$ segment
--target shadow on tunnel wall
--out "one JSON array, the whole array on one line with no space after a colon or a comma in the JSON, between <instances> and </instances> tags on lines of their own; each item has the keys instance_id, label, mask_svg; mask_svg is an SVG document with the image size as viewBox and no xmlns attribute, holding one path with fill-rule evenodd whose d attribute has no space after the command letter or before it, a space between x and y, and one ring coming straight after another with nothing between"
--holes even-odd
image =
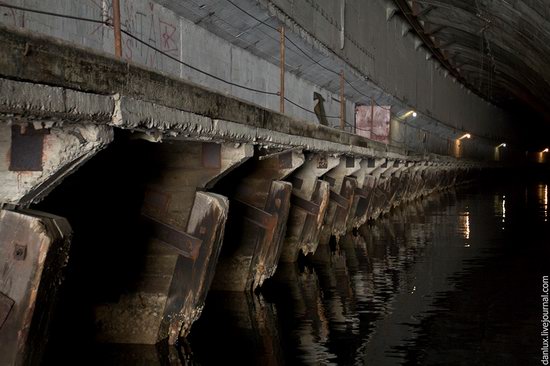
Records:
<instances>
[{"instance_id":1,"label":"shadow on tunnel wall","mask_svg":"<svg viewBox=\"0 0 550 366\"><path fill-rule=\"evenodd\" d=\"M139 140L132 140L123 132L117 131L114 142L86 163L77 171L66 179L34 208L66 217L72 226L74 235L59 302L54 318L46 355L46 364L58 364L78 359L85 363L93 363L95 352L90 352L94 342L94 338L98 325L94 317L94 306L101 303L117 302L121 295L133 289L144 264L147 234L140 222L140 215L144 194L144 182L156 174L150 149L155 145Z\"/></svg>"}]
</instances>

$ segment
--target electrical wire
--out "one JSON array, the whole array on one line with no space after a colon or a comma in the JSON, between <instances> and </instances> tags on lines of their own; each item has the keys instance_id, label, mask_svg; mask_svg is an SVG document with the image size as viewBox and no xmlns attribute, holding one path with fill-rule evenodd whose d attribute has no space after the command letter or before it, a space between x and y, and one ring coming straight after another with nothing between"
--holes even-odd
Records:
<instances>
[{"instance_id":1,"label":"electrical wire","mask_svg":"<svg viewBox=\"0 0 550 366\"><path fill-rule=\"evenodd\" d=\"M190 69L205 75L213 79L231 86L237 87L249 91L274 96L280 96L279 92L273 92L250 87L227 80L189 64L163 51L157 47L141 39L125 29L121 29L121 32L132 39L162 55L173 61L185 66ZM10 8L16 10L63 18L85 21L97 24L102 24L108 26L113 26L110 22L95 19L79 17L65 14L54 13L40 10L5 4L0 2L0 7ZM313 111L293 101L290 98L286 97L284 99L291 104L311 114L316 114ZM336 116L326 116L326 118L340 118ZM271 26L270 25L270 28L277 29ZM244 9L238 8L244 11Z\"/></svg>"},{"instance_id":2,"label":"electrical wire","mask_svg":"<svg viewBox=\"0 0 550 366\"><path fill-rule=\"evenodd\" d=\"M321 64L310 55L307 53L291 39L285 35L285 39L290 42L293 46L313 62L327 71L332 73L335 75L340 76L340 73L325 66ZM391 113L391 107L388 108L381 105L371 96L365 94L356 88L348 79L344 78L344 82L351 87L354 91L358 93L372 102L378 107L384 110L389 110L391 116L397 117L396 113ZM277 32L280 30L264 21L263 21L241 7L236 4L231 0L225 0L244 13L246 14L258 22L264 25ZM450 129L456 129L456 127L452 126L441 121L434 120L435 123L446 127ZM410 127L419 129L425 132L432 134L433 133L419 127L408 124ZM340 118L338 117L326 117L329 118ZM311 111L307 110L308 112L312 113ZM303 109L305 108L299 106Z\"/></svg>"},{"instance_id":3,"label":"electrical wire","mask_svg":"<svg viewBox=\"0 0 550 366\"><path fill-rule=\"evenodd\" d=\"M250 87L230 81L224 79L185 62L177 58L142 40L126 30L121 29L122 33L149 48L176 62L185 66L190 69L205 75L220 82L249 91L274 96L280 96L279 92L273 92ZM0 7L33 13L88 22L97 24L101 24L112 27L112 23L101 20L51 12L34 9L7 4L0 2ZM313 62L327 71L339 76L339 73L323 65L306 52L291 39L285 35L285 39L289 41L293 46ZM226 0L238 9L260 23L275 31L280 32L277 28L258 18L233 2L232 0ZM364 97L369 99L380 108L391 111L391 107L387 108L380 105L371 97L363 93L359 90L348 80L344 78L345 83L349 85L352 89ZM283 100L311 114L316 114L316 113L285 96ZM373 131L360 128L344 121L347 125L356 130L367 131ZM404 122L407 126L432 134L431 132L416 126L411 125ZM327 119L339 119L341 116L326 116ZM453 127L438 121L434 121L449 128ZM390 112L390 115L397 116Z\"/></svg>"},{"instance_id":4,"label":"electrical wire","mask_svg":"<svg viewBox=\"0 0 550 366\"><path fill-rule=\"evenodd\" d=\"M220 77L207 72L189 64L169 54L146 42L135 36L131 33L125 30L121 30L122 33L142 44L161 54L166 57L187 67L193 70L208 76L214 79L227 84L233 86L254 92L261 93L268 95L278 96L280 94L277 92L273 92L257 89L226 80Z\"/></svg>"},{"instance_id":5,"label":"electrical wire","mask_svg":"<svg viewBox=\"0 0 550 366\"><path fill-rule=\"evenodd\" d=\"M0 7L29 12L46 15L56 17L66 18L71 19L89 22L99 24L103 24L108 25L108 23L102 20L93 19L89 18L82 17L56 13L45 11L27 8L13 5L7 4L0 2Z\"/></svg>"},{"instance_id":6,"label":"electrical wire","mask_svg":"<svg viewBox=\"0 0 550 366\"><path fill-rule=\"evenodd\" d=\"M314 63L316 64L325 70L337 76L340 76L340 73L325 66L320 63L320 61L316 60L310 55L306 52L290 38L285 34L285 39L289 42L299 51L303 54ZM268 27L277 32L280 32L277 28L263 21L241 7L236 4L231 0L225 0L238 9L252 18L258 22ZM368 99L374 100L373 98L363 93L359 90L353 86L351 82L344 77L344 81L355 91L364 97ZM375 101L374 101L378 106L382 108L388 110L392 108L386 108L380 105Z\"/></svg>"},{"instance_id":7,"label":"electrical wire","mask_svg":"<svg viewBox=\"0 0 550 366\"><path fill-rule=\"evenodd\" d=\"M327 67L323 65L306 52L291 39L285 34L285 39L290 42L293 46L313 62L327 71L336 75L340 77L340 73ZM260 19L236 4L231 0L225 0L236 8L258 22L279 33L279 29L271 25ZM350 86L353 90L369 100L382 109L391 111L391 107L388 108L381 105L371 96L365 94L359 90L348 80L344 77L344 82ZM444 126L451 127L446 125Z\"/></svg>"}]
</instances>

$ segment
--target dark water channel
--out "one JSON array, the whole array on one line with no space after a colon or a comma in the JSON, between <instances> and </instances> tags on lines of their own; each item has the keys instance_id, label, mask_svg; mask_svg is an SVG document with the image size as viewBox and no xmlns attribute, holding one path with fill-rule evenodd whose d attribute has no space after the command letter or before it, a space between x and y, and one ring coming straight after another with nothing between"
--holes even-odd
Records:
<instances>
[{"instance_id":1,"label":"dark water channel","mask_svg":"<svg viewBox=\"0 0 550 366\"><path fill-rule=\"evenodd\" d=\"M389 215L341 239L329 257L310 260L305 258L297 264L280 266L276 276L256 294L210 293L201 319L194 326L188 341L186 359L189 364L212 365L229 364L290 365L540 365L542 276L548 263L550 230L548 219L548 185L541 182L502 185L473 185L429 197L394 211Z\"/></svg>"},{"instance_id":2,"label":"dark water channel","mask_svg":"<svg viewBox=\"0 0 550 366\"><path fill-rule=\"evenodd\" d=\"M549 275L550 229L548 206L549 180L531 180L527 183L506 175L506 179L495 179L427 197L394 210L388 215L348 235L324 251L327 255L301 259L296 265L280 265L276 274L255 294L210 292L202 316L193 326L190 337L177 348L136 345L100 345L93 342L93 315L86 301L92 291L114 281L103 268L112 261L116 242L125 240L130 244L131 226L104 246L87 263L74 254L71 273L84 272L79 276L67 276L74 284L66 291L70 294L59 316L58 329L50 338L51 348L46 364L139 365L478 365L539 365L541 357L542 275ZM100 232L111 232L105 228L97 234L91 233L89 242L80 242L80 248L92 247L103 240ZM137 260L128 252L122 274ZM106 224L121 225L119 221L101 216Z\"/></svg>"}]
</instances>

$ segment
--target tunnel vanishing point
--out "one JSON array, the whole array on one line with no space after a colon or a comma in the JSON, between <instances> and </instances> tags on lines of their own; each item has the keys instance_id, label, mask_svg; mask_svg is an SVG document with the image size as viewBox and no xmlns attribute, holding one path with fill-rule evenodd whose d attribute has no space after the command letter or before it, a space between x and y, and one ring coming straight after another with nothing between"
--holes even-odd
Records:
<instances>
[{"instance_id":1,"label":"tunnel vanishing point","mask_svg":"<svg viewBox=\"0 0 550 366\"><path fill-rule=\"evenodd\" d=\"M171 344L188 335L201 313L209 290L253 292L275 273L279 262L296 262L301 255L323 258L342 235L410 201L473 179L483 170L496 169L531 160L545 162L544 139L547 130L532 134L548 117L544 103L549 91L542 67L548 44L533 50L523 39L533 26L541 39L550 34L536 28L548 22L521 0L515 3L523 23L510 18L508 6L482 0L476 7L445 0L433 3L399 0L311 0L300 2L277 0L210 0L201 2L165 0L77 0L68 5L64 0L2 1L0 7L0 365L40 364L58 296L78 250L88 254L88 289L97 293L92 305L96 341L110 343Z\"/></svg>"}]
</instances>

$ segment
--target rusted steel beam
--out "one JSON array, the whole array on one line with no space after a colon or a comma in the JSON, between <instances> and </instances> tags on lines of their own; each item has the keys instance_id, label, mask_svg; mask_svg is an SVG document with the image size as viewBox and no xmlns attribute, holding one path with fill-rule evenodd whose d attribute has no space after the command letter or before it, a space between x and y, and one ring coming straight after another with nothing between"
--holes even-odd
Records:
<instances>
[{"instance_id":1,"label":"rusted steel beam","mask_svg":"<svg viewBox=\"0 0 550 366\"><path fill-rule=\"evenodd\" d=\"M320 205L313 202L300 197L294 194L293 193L291 200L292 205L293 205L303 210L309 215L315 216L319 214L320 212Z\"/></svg>"},{"instance_id":2,"label":"rusted steel beam","mask_svg":"<svg viewBox=\"0 0 550 366\"><path fill-rule=\"evenodd\" d=\"M114 45L115 55L118 59L122 57L122 51L121 28L121 19L120 4L120 0L112 0L112 7L114 39Z\"/></svg>"},{"instance_id":3,"label":"rusted steel beam","mask_svg":"<svg viewBox=\"0 0 550 366\"><path fill-rule=\"evenodd\" d=\"M175 249L180 255L192 259L196 259L198 255L202 242L202 240L189 234L184 231L161 222L151 217L143 215L142 217L144 222L150 230L148 232L159 240Z\"/></svg>"},{"instance_id":4,"label":"rusted steel beam","mask_svg":"<svg viewBox=\"0 0 550 366\"><path fill-rule=\"evenodd\" d=\"M318 245L319 237L324 218L328 205L330 197L330 189L327 182L318 179L316 182L314 191L310 200L319 206L319 213L316 215L308 215L306 218L300 240L302 244L302 250L304 254L313 253Z\"/></svg>"},{"instance_id":5,"label":"rusted steel beam","mask_svg":"<svg viewBox=\"0 0 550 366\"><path fill-rule=\"evenodd\" d=\"M341 70L340 75L340 127L343 131L345 128L345 95L344 90L345 92L345 87L344 70Z\"/></svg>"},{"instance_id":6,"label":"rusted steel beam","mask_svg":"<svg viewBox=\"0 0 550 366\"><path fill-rule=\"evenodd\" d=\"M304 163L303 153L292 150L280 151L259 148L257 157L250 162L246 170L241 171L239 175L229 176L225 179L231 179L227 185L220 185L220 190L230 198L231 206L227 233L213 284L214 290L233 291L252 291L263 284L265 279L271 277L274 273L281 255L290 207L292 184L281 180L288 177L292 172Z\"/></svg>"},{"instance_id":7,"label":"rusted steel beam","mask_svg":"<svg viewBox=\"0 0 550 366\"><path fill-rule=\"evenodd\" d=\"M352 208L352 204L354 200L355 196L355 190L357 186L357 178L350 176L344 177L342 186L340 191L340 195L346 202L346 206L338 205L336 209L332 233L338 237L345 234L348 220L351 213Z\"/></svg>"},{"instance_id":8,"label":"rusted steel beam","mask_svg":"<svg viewBox=\"0 0 550 366\"><path fill-rule=\"evenodd\" d=\"M186 336L192 324L201 314L206 296L213 278L222 245L229 208L228 198L207 191L217 180L249 158L253 152L250 145L218 144L195 141L186 141L167 144L147 144L147 164L143 165L143 171L155 171L152 175L144 175L143 180L135 183L144 187L143 202L140 211L145 224L136 229L142 230L143 242L139 255L140 265L136 267L130 287L113 301L99 303L94 306L95 320L97 324L96 341L103 343L147 344L151 345L160 342L174 344L179 337Z\"/></svg>"},{"instance_id":9,"label":"rusted steel beam","mask_svg":"<svg viewBox=\"0 0 550 366\"><path fill-rule=\"evenodd\" d=\"M349 206L349 200L341 195L331 190L330 193L330 199L340 207L347 209Z\"/></svg>"},{"instance_id":10,"label":"rusted steel beam","mask_svg":"<svg viewBox=\"0 0 550 366\"><path fill-rule=\"evenodd\" d=\"M58 289L63 277L63 269L66 265L71 237L71 230L67 221L63 218L30 210L17 212L1 210L0 215L0 284L0 365L37 365L42 363L42 358L47 342L51 317L53 313Z\"/></svg>"},{"instance_id":11,"label":"rusted steel beam","mask_svg":"<svg viewBox=\"0 0 550 366\"><path fill-rule=\"evenodd\" d=\"M182 256L178 257L170 285L162 319L159 329L158 341L168 339L168 344L175 344L179 337L187 336L194 321L199 318L213 277L224 234L224 230L228 211L228 202L225 197L215 194L203 192L197 192L187 227L188 235L203 243L197 249L196 255L192 258Z\"/></svg>"},{"instance_id":12,"label":"rusted steel beam","mask_svg":"<svg viewBox=\"0 0 550 366\"><path fill-rule=\"evenodd\" d=\"M280 88L279 92L280 100L280 112L284 114L285 106L285 29L283 25L280 28Z\"/></svg>"},{"instance_id":13,"label":"rusted steel beam","mask_svg":"<svg viewBox=\"0 0 550 366\"><path fill-rule=\"evenodd\" d=\"M368 190L364 189L366 188L364 187L360 188L355 188L354 195L361 198L367 198L369 193Z\"/></svg>"},{"instance_id":14,"label":"rusted steel beam","mask_svg":"<svg viewBox=\"0 0 550 366\"><path fill-rule=\"evenodd\" d=\"M319 237L320 241L319 246L327 246L332 235L338 239L341 235L345 234L347 220L353 205L354 197L354 190L357 185L357 179L351 175L362 169L360 163L361 159L341 155L339 164L333 169L324 175L322 178L330 184L329 204L324 219L324 224ZM325 255L324 260L329 259ZM317 252L314 256L319 257ZM326 253L326 249L322 252Z\"/></svg>"},{"instance_id":15,"label":"rusted steel beam","mask_svg":"<svg viewBox=\"0 0 550 366\"><path fill-rule=\"evenodd\" d=\"M292 186L290 183L281 181L273 181L270 188L270 192L265 205L265 211L275 218L273 229L265 232L265 233L259 244L257 255L253 258L252 265L257 269L252 278L252 290L262 285L266 278L270 278L274 274L277 267L281 252L286 228L286 224L290 208L290 201L292 190Z\"/></svg>"},{"instance_id":16,"label":"rusted steel beam","mask_svg":"<svg viewBox=\"0 0 550 366\"><path fill-rule=\"evenodd\" d=\"M239 206L239 211L243 214L244 218L251 222L257 226L267 231L272 231L277 223L277 216L267 213L267 212L252 205L237 199L232 202Z\"/></svg>"}]
</instances>

